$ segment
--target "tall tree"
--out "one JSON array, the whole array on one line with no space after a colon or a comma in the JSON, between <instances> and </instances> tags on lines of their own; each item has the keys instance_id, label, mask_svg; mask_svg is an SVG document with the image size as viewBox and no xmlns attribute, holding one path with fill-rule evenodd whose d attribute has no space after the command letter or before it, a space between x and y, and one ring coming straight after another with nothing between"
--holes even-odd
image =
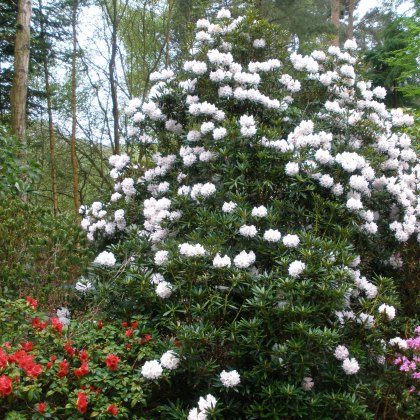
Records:
<instances>
[{"instance_id":1,"label":"tall tree","mask_svg":"<svg viewBox=\"0 0 420 420\"><path fill-rule=\"evenodd\" d=\"M341 5L340 0L332 0L331 15L331 21L335 29L335 35L332 41L332 45L339 46L339 37L340 17L340 9Z\"/></svg>"},{"instance_id":2,"label":"tall tree","mask_svg":"<svg viewBox=\"0 0 420 420\"><path fill-rule=\"evenodd\" d=\"M112 107L113 123L114 145L114 153L119 155L120 151L119 115L117 84L116 61L118 50L118 34L121 21L125 13L126 7L127 9L128 0L122 2L118 0L106 0L102 3L110 24L111 34L110 57L108 68L109 70L109 78L111 94Z\"/></svg>"},{"instance_id":3,"label":"tall tree","mask_svg":"<svg viewBox=\"0 0 420 420\"><path fill-rule=\"evenodd\" d=\"M45 84L45 92L47 100L48 127L51 173L51 183L53 207L54 216L56 216L58 212L58 202L57 179L57 169L56 164L55 143L54 128L52 106L52 92L50 82L50 76L48 54L44 55L43 65ZM41 35L41 39L45 44L46 33L45 16L43 8L42 0L39 0L39 8Z\"/></svg>"},{"instance_id":4,"label":"tall tree","mask_svg":"<svg viewBox=\"0 0 420 420\"><path fill-rule=\"evenodd\" d=\"M346 35L347 39L353 39L354 23L354 12L355 8L356 0L348 0L348 9L347 7L348 13L348 19L347 30Z\"/></svg>"},{"instance_id":5,"label":"tall tree","mask_svg":"<svg viewBox=\"0 0 420 420\"><path fill-rule=\"evenodd\" d=\"M14 75L10 98L11 102L11 125L12 131L18 138L21 142L26 142L26 107L28 84L28 79L30 35L30 26L32 11L32 0L18 0L17 28L15 44L14 67Z\"/></svg>"},{"instance_id":6,"label":"tall tree","mask_svg":"<svg viewBox=\"0 0 420 420\"><path fill-rule=\"evenodd\" d=\"M78 179L78 164L76 150L77 121L76 96L77 83L76 74L77 41L77 25L79 4L79 0L73 0L72 7L71 21L72 31L72 48L71 71L71 98L72 120L71 145L71 157L73 177L73 190L76 219L78 222L79 218L79 211L80 205Z\"/></svg>"}]
</instances>

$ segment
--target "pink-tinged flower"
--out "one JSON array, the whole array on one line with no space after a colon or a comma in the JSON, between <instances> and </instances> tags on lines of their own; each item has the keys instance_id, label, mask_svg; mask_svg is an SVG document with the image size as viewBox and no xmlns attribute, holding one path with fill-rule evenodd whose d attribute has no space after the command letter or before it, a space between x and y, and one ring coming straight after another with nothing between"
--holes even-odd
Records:
<instances>
[{"instance_id":1,"label":"pink-tinged flower","mask_svg":"<svg viewBox=\"0 0 420 420\"><path fill-rule=\"evenodd\" d=\"M120 359L119 357L113 354L111 354L107 356L105 362L110 371L114 371L117 370L117 366Z\"/></svg>"},{"instance_id":2,"label":"pink-tinged flower","mask_svg":"<svg viewBox=\"0 0 420 420\"><path fill-rule=\"evenodd\" d=\"M36 309L38 305L38 301L35 299L29 296L26 297L27 304L31 306L35 309Z\"/></svg>"},{"instance_id":3,"label":"pink-tinged flower","mask_svg":"<svg viewBox=\"0 0 420 420\"><path fill-rule=\"evenodd\" d=\"M12 380L10 377L3 375L1 376L0 377L0 396L4 398L5 397L10 394L11 394L12 390Z\"/></svg>"}]
</instances>

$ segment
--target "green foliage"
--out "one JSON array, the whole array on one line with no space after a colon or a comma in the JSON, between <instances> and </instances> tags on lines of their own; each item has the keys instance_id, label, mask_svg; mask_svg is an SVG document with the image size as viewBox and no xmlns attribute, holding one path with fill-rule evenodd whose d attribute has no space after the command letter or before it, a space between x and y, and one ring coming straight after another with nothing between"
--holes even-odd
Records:
<instances>
[{"instance_id":1,"label":"green foliage","mask_svg":"<svg viewBox=\"0 0 420 420\"><path fill-rule=\"evenodd\" d=\"M172 340L161 341L149 323L140 315L128 323L95 321L87 318L83 321L73 321L67 326L60 328L57 323L57 318L51 318L36 309L24 300L6 300L0 298L0 334L2 341L0 348L0 378L13 377L11 394L0 395L0 412L10 419L23 418L32 418L75 419L97 417L102 419L114 417L106 411L111 403L118 409L118 418L133 419L151 418L153 410L153 401L148 400L154 383L143 378L138 370L145 361L159 356L174 345ZM87 397L88 403L85 416L78 412L76 405L77 396L82 391ZM110 355L116 355L119 359L115 366L110 366L106 359ZM40 415L38 403L46 403L45 416ZM67 370L60 365L64 361L68 362ZM164 372L165 379L170 377L170 370ZM85 360L85 372L79 370ZM4 388L0 383L0 392Z\"/></svg>"},{"instance_id":2,"label":"green foliage","mask_svg":"<svg viewBox=\"0 0 420 420\"><path fill-rule=\"evenodd\" d=\"M7 131L6 127L0 124L0 197L2 200L18 193L27 194L31 192L33 188L33 182L40 178L40 169L38 164L30 160L26 164L22 158L26 152L25 146Z\"/></svg>"},{"instance_id":3,"label":"green foliage","mask_svg":"<svg viewBox=\"0 0 420 420\"><path fill-rule=\"evenodd\" d=\"M79 227L75 225L73 217L63 214L53 217L50 211L29 203L24 203L18 198L9 198L0 204L0 278L0 295L7 296L15 296L27 293L33 294L43 301L55 305L63 304L72 294L71 290L77 278L82 274L91 257L91 253L87 250L86 241Z\"/></svg>"},{"instance_id":4,"label":"green foliage","mask_svg":"<svg viewBox=\"0 0 420 420\"><path fill-rule=\"evenodd\" d=\"M284 56L285 42L275 35L276 27L265 22L255 22L255 15L248 15L237 30L223 35L236 62L246 69L249 62L263 62L269 57L280 57L283 71L301 81L302 91L294 96L292 105L284 112L263 106L255 100L244 100L218 95L219 86L205 76L197 76L196 89L186 93L177 82L191 77L191 73L181 72L179 79L169 82L154 100L164 115L182 125L183 131L174 135L159 118L147 118L138 126L159 143L155 162L172 153L174 163L154 177L144 175L150 166L136 167L136 160L119 172L118 184L130 177L133 181L138 194L105 204L106 218L87 211L84 222L115 257L116 263L94 263L89 278L94 286L91 295L111 320L141 313L154 324L162 336L174 336L180 343L181 366L170 380L168 398L159 400L158 410L167 418L183 418L202 396L210 393L217 396L214 418L353 418L373 419L378 411L397 418L411 412L412 407L402 403L389 412L385 401L407 398L404 380L392 375L393 367L388 364L392 349L385 344L399 332L403 322L392 321L377 311L383 302L401 310L398 290L390 275L395 273L386 262L400 246L388 229L390 208L395 199L385 192L369 190L368 205L378 211L379 232L374 236L363 232L357 214L349 210L345 193L356 193L348 186L350 174L337 164L317 165L311 146L266 147L263 141L289 138L297 127L312 122L316 133L330 133L332 141L325 148L332 154L353 152L367 161L377 177L384 173L382 164L387 159L372 146L383 128L374 122L368 110L355 124L347 123L346 110L355 111L359 97L350 93L358 81L339 79L335 87L320 85L313 76L303 77ZM225 113L225 118L214 118L214 126L226 128L226 137L219 139L206 132L194 145L186 139L186 132L198 131L211 117L190 111L186 96L197 93L200 104L213 104ZM262 74L258 90L281 101L288 93L279 88L279 74L267 71ZM348 373L333 352L338 345L345 345L360 367L359 372ZM114 223L115 210L123 210L126 223L114 237L100 233L99 223ZM272 228L300 237L298 246L267 240L262 234ZM346 71L351 60L331 57L322 60L322 71ZM182 159L197 144L214 155L212 160L196 159L192 165ZM334 91L350 95L339 102L343 110L330 118L324 103L334 97ZM241 376L240 385L230 388L222 385L219 374L224 370L237 370ZM180 186L195 188L206 183L214 186L213 193L203 197L179 193ZM239 120L251 114L258 128L257 135L243 135ZM193 59L205 61L209 72L217 67L207 59L207 53L216 45L201 44ZM317 182L326 172L343 187L342 196ZM255 251L256 260L246 265L236 264L234 258L244 251ZM155 282L158 273L171 285L169 296L160 294ZM213 259L217 254L230 256L234 262L224 267L216 266ZM291 264L305 262L303 275L294 275L290 270ZM201 246L205 251L196 256L180 250L189 246ZM303 170L292 176L285 169L288 163L298 163ZM240 235L240 228L252 224L258 235ZM253 41L262 37L267 41L265 49L252 47ZM253 208L266 206L267 216L253 215ZM222 211L223 202L236 203L234 212ZM361 273L368 275L371 293L357 284L366 280ZM158 251L168 252L168 261L159 261ZM305 379L314 379L313 390L305 389ZM159 182L169 183L167 191L159 193ZM157 212L159 198L169 204ZM161 240L153 229L169 232ZM362 255L362 263L358 267L357 255ZM239 87L228 78L232 88ZM153 144L148 153L156 152ZM359 145L349 145L355 139Z\"/></svg>"}]
</instances>

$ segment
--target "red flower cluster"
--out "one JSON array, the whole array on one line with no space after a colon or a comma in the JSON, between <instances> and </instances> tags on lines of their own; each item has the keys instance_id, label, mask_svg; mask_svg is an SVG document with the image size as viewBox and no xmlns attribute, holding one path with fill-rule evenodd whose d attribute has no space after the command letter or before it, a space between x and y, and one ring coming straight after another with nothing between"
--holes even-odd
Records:
<instances>
[{"instance_id":1,"label":"red flower cluster","mask_svg":"<svg viewBox=\"0 0 420 420\"><path fill-rule=\"evenodd\" d=\"M16 363L21 368L25 371L26 375L32 378L37 378L42 372L42 365L34 363L34 356L30 355L24 350L18 350L13 354L8 356L8 361L11 363Z\"/></svg>"},{"instance_id":2,"label":"red flower cluster","mask_svg":"<svg viewBox=\"0 0 420 420\"><path fill-rule=\"evenodd\" d=\"M35 309L36 309L38 305L38 301L35 299L29 296L27 296L26 299L27 303Z\"/></svg>"},{"instance_id":3,"label":"red flower cluster","mask_svg":"<svg viewBox=\"0 0 420 420\"><path fill-rule=\"evenodd\" d=\"M110 404L107 408L106 411L106 413L108 413L114 416L116 416L118 413L118 409L114 404Z\"/></svg>"},{"instance_id":4,"label":"red flower cluster","mask_svg":"<svg viewBox=\"0 0 420 420\"><path fill-rule=\"evenodd\" d=\"M59 320L60 319L56 317L52 317L54 318L51 318L51 323L54 329L60 334L62 333L63 325Z\"/></svg>"},{"instance_id":5,"label":"red flower cluster","mask_svg":"<svg viewBox=\"0 0 420 420\"><path fill-rule=\"evenodd\" d=\"M88 404L88 402L86 394L83 392L78 392L78 394L76 404L77 409L81 414L86 413Z\"/></svg>"},{"instance_id":6,"label":"red flower cluster","mask_svg":"<svg viewBox=\"0 0 420 420\"><path fill-rule=\"evenodd\" d=\"M64 359L65 360L60 361L59 366L60 369L59 369L58 373L57 373L60 378L64 378L67 374L69 369L69 363L68 361Z\"/></svg>"},{"instance_id":7,"label":"red flower cluster","mask_svg":"<svg viewBox=\"0 0 420 420\"><path fill-rule=\"evenodd\" d=\"M36 407L37 409L40 414L45 414L45 412L47 407L46 403L38 403Z\"/></svg>"},{"instance_id":8,"label":"red flower cluster","mask_svg":"<svg viewBox=\"0 0 420 420\"><path fill-rule=\"evenodd\" d=\"M3 375L1 376L0 377L0 396L4 398L6 396L12 393L12 380L10 377Z\"/></svg>"},{"instance_id":9,"label":"red flower cluster","mask_svg":"<svg viewBox=\"0 0 420 420\"><path fill-rule=\"evenodd\" d=\"M41 322L38 317L36 317L32 319L31 323L34 329L39 330L37 331L41 331L43 330L48 326L48 322L44 321L45 322Z\"/></svg>"},{"instance_id":10,"label":"red flower cluster","mask_svg":"<svg viewBox=\"0 0 420 420\"><path fill-rule=\"evenodd\" d=\"M146 334L145 337L139 340L139 344L143 344L149 342L152 338L152 336L148 334Z\"/></svg>"},{"instance_id":11,"label":"red flower cluster","mask_svg":"<svg viewBox=\"0 0 420 420\"><path fill-rule=\"evenodd\" d=\"M82 362L82 364L80 368L74 370L73 372L76 377L82 377L88 374L89 372L89 368L87 362Z\"/></svg>"},{"instance_id":12,"label":"red flower cluster","mask_svg":"<svg viewBox=\"0 0 420 420\"><path fill-rule=\"evenodd\" d=\"M117 366L120 359L118 356L111 354L107 356L105 362L110 371L114 371L117 370Z\"/></svg>"}]
</instances>

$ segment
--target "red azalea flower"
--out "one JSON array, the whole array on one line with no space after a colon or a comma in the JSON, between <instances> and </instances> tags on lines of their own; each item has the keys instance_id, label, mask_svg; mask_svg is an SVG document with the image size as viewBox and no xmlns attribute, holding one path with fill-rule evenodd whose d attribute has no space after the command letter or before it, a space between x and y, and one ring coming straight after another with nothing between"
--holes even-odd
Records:
<instances>
[{"instance_id":1,"label":"red azalea flower","mask_svg":"<svg viewBox=\"0 0 420 420\"><path fill-rule=\"evenodd\" d=\"M128 322L122 322L122 326L125 328L126 328L128 324L126 323Z\"/></svg>"},{"instance_id":2,"label":"red azalea flower","mask_svg":"<svg viewBox=\"0 0 420 420\"><path fill-rule=\"evenodd\" d=\"M45 414L45 412L47 407L46 403L38 403L36 407L37 409L40 414Z\"/></svg>"},{"instance_id":3,"label":"red azalea flower","mask_svg":"<svg viewBox=\"0 0 420 420\"><path fill-rule=\"evenodd\" d=\"M51 317L51 323L54 329L60 334L62 333L63 326L62 324L57 317L53 317L52 319Z\"/></svg>"},{"instance_id":4,"label":"red azalea flower","mask_svg":"<svg viewBox=\"0 0 420 420\"><path fill-rule=\"evenodd\" d=\"M131 337L133 333L133 330L131 329L127 329L125 332L125 336L127 337Z\"/></svg>"},{"instance_id":5,"label":"red azalea flower","mask_svg":"<svg viewBox=\"0 0 420 420\"><path fill-rule=\"evenodd\" d=\"M118 408L113 404L111 404L107 407L106 412L114 416L116 416L118 413Z\"/></svg>"},{"instance_id":6,"label":"red azalea flower","mask_svg":"<svg viewBox=\"0 0 420 420\"><path fill-rule=\"evenodd\" d=\"M105 361L107 366L109 369L109 370L113 371L117 370L117 365L120 360L121 359L117 356L113 354L111 354L107 356Z\"/></svg>"},{"instance_id":7,"label":"red azalea flower","mask_svg":"<svg viewBox=\"0 0 420 420\"><path fill-rule=\"evenodd\" d=\"M71 357L73 357L76 353L74 348L68 343L64 345L64 349L67 354Z\"/></svg>"},{"instance_id":8,"label":"red azalea flower","mask_svg":"<svg viewBox=\"0 0 420 420\"><path fill-rule=\"evenodd\" d=\"M57 360L57 356L56 355L52 355L50 358L51 363L52 362L55 362Z\"/></svg>"},{"instance_id":9,"label":"red azalea flower","mask_svg":"<svg viewBox=\"0 0 420 420\"><path fill-rule=\"evenodd\" d=\"M5 348L9 349L10 351L11 347L10 342L6 341L7 342L3 342L5 343L3 344Z\"/></svg>"},{"instance_id":10,"label":"red azalea flower","mask_svg":"<svg viewBox=\"0 0 420 420\"><path fill-rule=\"evenodd\" d=\"M80 352L79 357L82 362L86 362L87 361L89 357L87 352L83 350L83 351Z\"/></svg>"},{"instance_id":11,"label":"red azalea flower","mask_svg":"<svg viewBox=\"0 0 420 420\"><path fill-rule=\"evenodd\" d=\"M139 321L135 321L131 323L131 328L133 329L137 329L139 323L137 322Z\"/></svg>"},{"instance_id":12,"label":"red azalea flower","mask_svg":"<svg viewBox=\"0 0 420 420\"><path fill-rule=\"evenodd\" d=\"M40 404L37 404L36 408L40 414L45 414L45 410L47 409L47 404L43 403L38 403Z\"/></svg>"},{"instance_id":13,"label":"red azalea flower","mask_svg":"<svg viewBox=\"0 0 420 420\"><path fill-rule=\"evenodd\" d=\"M98 320L97 322L97 326L100 331L104 326L103 322L102 320Z\"/></svg>"},{"instance_id":14,"label":"red azalea flower","mask_svg":"<svg viewBox=\"0 0 420 420\"><path fill-rule=\"evenodd\" d=\"M31 342L26 342L22 344L21 345L22 349L26 351L27 352L29 352L33 350L33 343Z\"/></svg>"},{"instance_id":15,"label":"red azalea flower","mask_svg":"<svg viewBox=\"0 0 420 420\"><path fill-rule=\"evenodd\" d=\"M88 401L85 393L83 392L78 392L78 394L76 404L77 409L81 414L86 413L88 404Z\"/></svg>"},{"instance_id":16,"label":"red azalea flower","mask_svg":"<svg viewBox=\"0 0 420 420\"><path fill-rule=\"evenodd\" d=\"M59 367L60 369L57 374L61 378L65 377L67 375L69 368L69 363L67 360L63 360L59 363Z\"/></svg>"},{"instance_id":17,"label":"red azalea flower","mask_svg":"<svg viewBox=\"0 0 420 420\"><path fill-rule=\"evenodd\" d=\"M38 317L36 317L32 319L31 323L34 329L39 330L37 331L41 331L43 330L48 326L48 322L41 322Z\"/></svg>"},{"instance_id":18,"label":"red azalea flower","mask_svg":"<svg viewBox=\"0 0 420 420\"><path fill-rule=\"evenodd\" d=\"M32 364L32 366L28 369L26 371L27 376L28 376L35 379L42 373L42 365L38 364Z\"/></svg>"},{"instance_id":19,"label":"red azalea flower","mask_svg":"<svg viewBox=\"0 0 420 420\"><path fill-rule=\"evenodd\" d=\"M74 370L74 375L80 378L88 374L89 372L89 370L87 362L83 362L81 366L77 369Z\"/></svg>"},{"instance_id":20,"label":"red azalea flower","mask_svg":"<svg viewBox=\"0 0 420 420\"><path fill-rule=\"evenodd\" d=\"M12 393L12 380L10 377L3 375L1 376L0 377L0 396L4 398L6 396Z\"/></svg>"},{"instance_id":21,"label":"red azalea flower","mask_svg":"<svg viewBox=\"0 0 420 420\"><path fill-rule=\"evenodd\" d=\"M140 339L139 343L142 344L149 342L152 338L151 335L147 334L146 334L144 338Z\"/></svg>"},{"instance_id":22,"label":"red azalea flower","mask_svg":"<svg viewBox=\"0 0 420 420\"><path fill-rule=\"evenodd\" d=\"M35 299L29 296L27 296L26 299L27 303L35 309L36 309L38 305L38 301Z\"/></svg>"},{"instance_id":23,"label":"red azalea flower","mask_svg":"<svg viewBox=\"0 0 420 420\"><path fill-rule=\"evenodd\" d=\"M127 350L131 350L132 346L132 344L130 343L126 343L126 348Z\"/></svg>"}]
</instances>

